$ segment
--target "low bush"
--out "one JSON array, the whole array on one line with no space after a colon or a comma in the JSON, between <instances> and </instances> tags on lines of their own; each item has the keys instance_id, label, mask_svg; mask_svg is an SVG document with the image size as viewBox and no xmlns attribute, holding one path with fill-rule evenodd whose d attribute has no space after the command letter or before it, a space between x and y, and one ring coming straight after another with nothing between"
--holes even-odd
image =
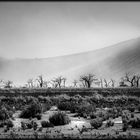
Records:
<instances>
[{"instance_id":1,"label":"low bush","mask_svg":"<svg viewBox=\"0 0 140 140\"><path fill-rule=\"evenodd\" d=\"M96 129L97 129L102 126L102 122L103 123L101 118L97 118L90 121L91 126L92 126Z\"/></svg>"},{"instance_id":2,"label":"low bush","mask_svg":"<svg viewBox=\"0 0 140 140\"><path fill-rule=\"evenodd\" d=\"M135 111L135 107L131 106L130 105L127 109L131 112L134 112Z\"/></svg>"},{"instance_id":3,"label":"low bush","mask_svg":"<svg viewBox=\"0 0 140 140\"><path fill-rule=\"evenodd\" d=\"M60 102L58 105L58 109L63 110L72 110L73 105L72 107L71 102L65 101L67 102Z\"/></svg>"},{"instance_id":4,"label":"low bush","mask_svg":"<svg viewBox=\"0 0 140 140\"><path fill-rule=\"evenodd\" d=\"M7 120L6 123L7 127L12 128L14 125L12 121L11 120Z\"/></svg>"},{"instance_id":5,"label":"low bush","mask_svg":"<svg viewBox=\"0 0 140 140\"><path fill-rule=\"evenodd\" d=\"M36 121L32 120L31 121L25 122L21 122L21 127L23 130L28 129L32 129L32 127L35 131L37 129L38 125Z\"/></svg>"},{"instance_id":6,"label":"low bush","mask_svg":"<svg viewBox=\"0 0 140 140\"><path fill-rule=\"evenodd\" d=\"M112 109L107 110L107 115L108 113L109 117L114 119L118 117L119 116L118 111L116 108L112 108Z\"/></svg>"},{"instance_id":7,"label":"low bush","mask_svg":"<svg viewBox=\"0 0 140 140\"><path fill-rule=\"evenodd\" d=\"M109 113L106 111L100 110L96 112L96 116L100 118L102 118L103 121L108 120L110 117L111 116L110 113Z\"/></svg>"},{"instance_id":8,"label":"low bush","mask_svg":"<svg viewBox=\"0 0 140 140\"><path fill-rule=\"evenodd\" d=\"M33 118L39 115L40 113L41 115L42 109L42 108L40 104L38 103L32 102L34 103L31 103L28 107L27 105L27 109L26 107L22 112L21 111L20 118L31 118L32 117Z\"/></svg>"},{"instance_id":9,"label":"low bush","mask_svg":"<svg viewBox=\"0 0 140 140\"><path fill-rule=\"evenodd\" d=\"M21 128L24 130L27 128L26 123L22 121L21 124Z\"/></svg>"},{"instance_id":10,"label":"low bush","mask_svg":"<svg viewBox=\"0 0 140 140\"><path fill-rule=\"evenodd\" d=\"M44 102L46 103L42 103L42 112L46 112L47 111L51 108L52 104L49 102Z\"/></svg>"},{"instance_id":11,"label":"low bush","mask_svg":"<svg viewBox=\"0 0 140 140\"><path fill-rule=\"evenodd\" d=\"M124 129L128 128L128 126L131 126L133 128L140 128L140 118L139 117L135 117L134 114L130 113L132 114L126 113L122 115L122 120Z\"/></svg>"},{"instance_id":12,"label":"low bush","mask_svg":"<svg viewBox=\"0 0 140 140\"><path fill-rule=\"evenodd\" d=\"M55 126L51 123L47 121L41 121L41 126L44 128L48 127L52 127Z\"/></svg>"},{"instance_id":13,"label":"low bush","mask_svg":"<svg viewBox=\"0 0 140 140\"><path fill-rule=\"evenodd\" d=\"M134 118L130 120L130 125L131 123L132 128L140 128L140 118Z\"/></svg>"},{"instance_id":14,"label":"low bush","mask_svg":"<svg viewBox=\"0 0 140 140\"><path fill-rule=\"evenodd\" d=\"M104 121L109 119L109 114L105 113L104 114L102 118L103 118L103 122Z\"/></svg>"},{"instance_id":15,"label":"low bush","mask_svg":"<svg viewBox=\"0 0 140 140\"><path fill-rule=\"evenodd\" d=\"M5 107L2 107L0 110L0 120L5 120L9 119L12 115Z\"/></svg>"},{"instance_id":16,"label":"low bush","mask_svg":"<svg viewBox=\"0 0 140 140\"><path fill-rule=\"evenodd\" d=\"M134 118L134 113L131 113L131 118Z\"/></svg>"},{"instance_id":17,"label":"low bush","mask_svg":"<svg viewBox=\"0 0 140 140\"><path fill-rule=\"evenodd\" d=\"M98 116L93 112L90 113L90 118L93 119L94 119Z\"/></svg>"},{"instance_id":18,"label":"low bush","mask_svg":"<svg viewBox=\"0 0 140 140\"><path fill-rule=\"evenodd\" d=\"M34 130L36 130L38 126L37 122L32 120L31 123Z\"/></svg>"},{"instance_id":19,"label":"low bush","mask_svg":"<svg viewBox=\"0 0 140 140\"><path fill-rule=\"evenodd\" d=\"M139 104L137 108L138 110L140 113L140 106Z\"/></svg>"},{"instance_id":20,"label":"low bush","mask_svg":"<svg viewBox=\"0 0 140 140\"><path fill-rule=\"evenodd\" d=\"M33 124L30 122L26 123L27 130L28 129L29 129L33 128Z\"/></svg>"},{"instance_id":21,"label":"low bush","mask_svg":"<svg viewBox=\"0 0 140 140\"><path fill-rule=\"evenodd\" d=\"M77 112L79 104L73 101L68 101L64 102L59 102L57 106L58 108L58 109L67 111L65 110L67 110L71 112L72 113L73 113Z\"/></svg>"},{"instance_id":22,"label":"low bush","mask_svg":"<svg viewBox=\"0 0 140 140\"><path fill-rule=\"evenodd\" d=\"M39 102L44 103L46 102L46 97L40 95L39 97L38 95L38 98Z\"/></svg>"},{"instance_id":23,"label":"low bush","mask_svg":"<svg viewBox=\"0 0 140 140\"><path fill-rule=\"evenodd\" d=\"M105 114L105 112L103 111L97 111L97 115L99 118L103 118Z\"/></svg>"},{"instance_id":24,"label":"low bush","mask_svg":"<svg viewBox=\"0 0 140 140\"><path fill-rule=\"evenodd\" d=\"M96 109L95 108L93 105L86 103L88 104L82 104L78 106L78 108L77 112L80 117L84 117L85 118L90 115L91 112L95 112Z\"/></svg>"},{"instance_id":25,"label":"low bush","mask_svg":"<svg viewBox=\"0 0 140 140\"><path fill-rule=\"evenodd\" d=\"M41 120L42 115L38 113L38 114L35 115L35 117L39 120Z\"/></svg>"},{"instance_id":26,"label":"low bush","mask_svg":"<svg viewBox=\"0 0 140 140\"><path fill-rule=\"evenodd\" d=\"M106 124L106 127L109 127L114 126L114 122L110 120L108 120Z\"/></svg>"},{"instance_id":27,"label":"low bush","mask_svg":"<svg viewBox=\"0 0 140 140\"><path fill-rule=\"evenodd\" d=\"M65 94L61 94L59 95L58 96L58 97L61 102L65 102L70 100L71 97L69 95Z\"/></svg>"},{"instance_id":28,"label":"low bush","mask_svg":"<svg viewBox=\"0 0 140 140\"><path fill-rule=\"evenodd\" d=\"M51 116L50 116L49 120L51 124L52 123L54 126L63 125L70 123L70 119L69 118L65 113L61 112L58 112L56 113Z\"/></svg>"},{"instance_id":29,"label":"low bush","mask_svg":"<svg viewBox=\"0 0 140 140\"><path fill-rule=\"evenodd\" d=\"M128 124L127 123L123 123L122 128L124 132L128 129Z\"/></svg>"},{"instance_id":30,"label":"low bush","mask_svg":"<svg viewBox=\"0 0 140 140\"><path fill-rule=\"evenodd\" d=\"M4 122L2 121L0 121L0 127L4 127Z\"/></svg>"},{"instance_id":31,"label":"low bush","mask_svg":"<svg viewBox=\"0 0 140 140\"><path fill-rule=\"evenodd\" d=\"M26 101L26 104L29 104L33 102L38 102L38 98L37 98L33 96L26 96L24 97Z\"/></svg>"}]
</instances>

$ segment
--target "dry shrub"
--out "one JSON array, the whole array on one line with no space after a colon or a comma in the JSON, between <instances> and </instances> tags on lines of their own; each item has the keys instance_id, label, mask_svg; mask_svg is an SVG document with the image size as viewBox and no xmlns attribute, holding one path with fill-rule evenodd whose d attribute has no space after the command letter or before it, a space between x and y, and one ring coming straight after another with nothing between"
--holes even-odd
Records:
<instances>
[{"instance_id":1,"label":"dry shrub","mask_svg":"<svg viewBox=\"0 0 140 140\"><path fill-rule=\"evenodd\" d=\"M30 118L33 117L31 118L37 117L40 113L41 115L42 109L42 108L41 104L40 104L36 102L32 102L28 107L27 105L27 109L26 107L22 112L21 111L20 118Z\"/></svg>"},{"instance_id":2,"label":"dry shrub","mask_svg":"<svg viewBox=\"0 0 140 140\"><path fill-rule=\"evenodd\" d=\"M41 121L41 126L44 128L48 127L52 127L55 126L51 123L47 121Z\"/></svg>"},{"instance_id":3,"label":"dry shrub","mask_svg":"<svg viewBox=\"0 0 140 140\"><path fill-rule=\"evenodd\" d=\"M97 118L90 121L91 126L92 126L96 129L97 129L102 126L102 122L103 123L101 118Z\"/></svg>"},{"instance_id":4,"label":"dry shrub","mask_svg":"<svg viewBox=\"0 0 140 140\"><path fill-rule=\"evenodd\" d=\"M54 126L63 125L70 123L70 119L69 118L65 113L61 112L58 112L54 114L49 118L50 124L51 122Z\"/></svg>"}]
</instances>

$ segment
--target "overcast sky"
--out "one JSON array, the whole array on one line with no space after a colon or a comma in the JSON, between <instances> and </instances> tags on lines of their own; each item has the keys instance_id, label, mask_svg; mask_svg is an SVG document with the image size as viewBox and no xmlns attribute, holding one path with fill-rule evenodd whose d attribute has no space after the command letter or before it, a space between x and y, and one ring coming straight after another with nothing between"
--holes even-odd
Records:
<instances>
[{"instance_id":1,"label":"overcast sky","mask_svg":"<svg viewBox=\"0 0 140 140\"><path fill-rule=\"evenodd\" d=\"M140 2L0 2L0 57L13 58L44 58L64 55L76 53L98 49L104 47L115 44L119 42L140 36Z\"/></svg>"}]
</instances>

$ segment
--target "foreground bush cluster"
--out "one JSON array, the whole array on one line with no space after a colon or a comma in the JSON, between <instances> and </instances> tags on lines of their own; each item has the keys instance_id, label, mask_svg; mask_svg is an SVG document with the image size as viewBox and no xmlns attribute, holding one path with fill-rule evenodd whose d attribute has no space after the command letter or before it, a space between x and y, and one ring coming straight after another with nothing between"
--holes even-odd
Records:
<instances>
[{"instance_id":1,"label":"foreground bush cluster","mask_svg":"<svg viewBox=\"0 0 140 140\"><path fill-rule=\"evenodd\" d=\"M69 118L65 113L61 112L58 112L56 113L51 116L50 117L49 119L50 123L54 125L55 126L69 124L70 123L70 119Z\"/></svg>"},{"instance_id":2,"label":"foreground bush cluster","mask_svg":"<svg viewBox=\"0 0 140 140\"><path fill-rule=\"evenodd\" d=\"M103 122L102 118L98 118L91 120L90 125L91 123L91 127L92 126L96 129L100 128L101 127Z\"/></svg>"},{"instance_id":3,"label":"foreground bush cluster","mask_svg":"<svg viewBox=\"0 0 140 140\"><path fill-rule=\"evenodd\" d=\"M45 96L47 97L41 96L37 97L29 96L22 96L12 97L0 96L0 106L1 104L0 120L5 119L7 119L12 116L13 113L17 110L22 110L20 117L24 118L37 117L39 120L41 117L41 113L46 111L50 109L50 107L54 105L58 107L58 109L63 110L68 110L72 112L73 113L78 113L78 115L85 118L89 116L93 119L97 117L97 116L102 117L106 119L110 117L114 118L121 115L122 110L128 109L130 112L134 112L136 110L140 111L140 98L135 96L131 96L119 95L114 96L108 95L110 96L105 97L100 94L96 94L91 96L79 96L81 95L69 96L65 94L64 95L50 96ZM106 113L99 113L95 114L95 110L98 108L113 108L112 110L108 110L108 112Z\"/></svg>"},{"instance_id":4,"label":"foreground bush cluster","mask_svg":"<svg viewBox=\"0 0 140 140\"><path fill-rule=\"evenodd\" d=\"M126 131L129 127L134 128L140 128L140 118L131 113L127 112L129 111L124 111L126 112L123 112L122 117L123 127L123 131Z\"/></svg>"},{"instance_id":5,"label":"foreground bush cluster","mask_svg":"<svg viewBox=\"0 0 140 140\"><path fill-rule=\"evenodd\" d=\"M50 96L40 96L36 97L32 96L22 96L12 97L0 96L0 127L4 127L4 133L11 129L14 125L12 120L13 118L13 114L20 109L21 113L19 115L20 118L27 118L21 122L21 130L32 129L36 138L39 132L44 132L44 128L49 131L48 127L52 127L57 126L69 124L71 122L70 118L66 115L65 111L69 111L79 118L81 117L85 118L89 121L91 125L91 129L106 129L109 127L114 127L114 118L122 117L122 130L125 131L129 130L129 128L136 128L134 129L140 128L140 118L136 115L140 110L140 98L135 96L131 96L119 95L114 96L110 95L106 96L96 93L91 96L83 96L79 95L69 96L65 94L64 95ZM52 114L49 118L42 120L42 112L44 116L46 111L50 110L51 107ZM85 128L78 129L80 134L84 132L89 129ZM53 112L51 106L59 108ZM107 135L107 137L112 138L113 136ZM104 125L103 121L106 121L106 124Z\"/></svg>"},{"instance_id":6,"label":"foreground bush cluster","mask_svg":"<svg viewBox=\"0 0 140 140\"><path fill-rule=\"evenodd\" d=\"M38 102L33 102L23 110L20 115L20 118L32 118L36 117L37 119L41 119L42 108L40 103Z\"/></svg>"},{"instance_id":7,"label":"foreground bush cluster","mask_svg":"<svg viewBox=\"0 0 140 140\"><path fill-rule=\"evenodd\" d=\"M30 119L33 118L37 118L39 121L41 118L41 114L51 108L51 106L57 106L59 111L51 116L50 115L49 121L41 121L41 124L42 128L68 124L70 123L70 120L66 114L61 112L62 111L69 111L72 113L76 113L78 117L90 118L90 123L93 128L97 129L101 127L103 123L103 121L107 121L106 127L110 127L114 125L114 123L110 120L116 118L120 116L122 116L123 122L123 131L126 131L129 127L136 128L140 128L140 119L136 117L133 113L136 111L140 111L140 99L139 97L131 96L120 95L112 96L111 95L104 97L103 95L99 94L95 94L91 96L82 96L78 95L70 96L66 95L48 96L44 97L44 96L35 97L31 96L24 96L10 97L0 96L0 106L1 104L0 113L0 121L6 121L13 118L12 117L13 113L18 110L21 110L20 118L26 118ZM22 122L22 125L21 123L23 129L32 128L35 130L37 129L37 125L35 122L31 122L27 123ZM6 124L10 127L12 127L12 123L10 121ZM127 110L131 116L124 112L124 110ZM4 123L1 123L0 126L4 126Z\"/></svg>"},{"instance_id":8,"label":"foreground bush cluster","mask_svg":"<svg viewBox=\"0 0 140 140\"><path fill-rule=\"evenodd\" d=\"M21 127L23 130L28 129L32 129L32 127L35 131L37 129L38 125L36 122L37 121L30 120L32 121L25 122L21 122Z\"/></svg>"}]
</instances>

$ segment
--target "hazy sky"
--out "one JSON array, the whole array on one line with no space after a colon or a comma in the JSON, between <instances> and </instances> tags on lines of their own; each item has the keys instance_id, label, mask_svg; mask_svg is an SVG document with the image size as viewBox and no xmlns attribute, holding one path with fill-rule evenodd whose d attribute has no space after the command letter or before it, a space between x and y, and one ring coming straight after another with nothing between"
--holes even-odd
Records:
<instances>
[{"instance_id":1,"label":"hazy sky","mask_svg":"<svg viewBox=\"0 0 140 140\"><path fill-rule=\"evenodd\" d=\"M140 36L140 2L0 2L0 57L13 58L19 57L22 58L44 58L63 55L77 53L96 49L104 47L126 40Z\"/></svg>"}]
</instances>

